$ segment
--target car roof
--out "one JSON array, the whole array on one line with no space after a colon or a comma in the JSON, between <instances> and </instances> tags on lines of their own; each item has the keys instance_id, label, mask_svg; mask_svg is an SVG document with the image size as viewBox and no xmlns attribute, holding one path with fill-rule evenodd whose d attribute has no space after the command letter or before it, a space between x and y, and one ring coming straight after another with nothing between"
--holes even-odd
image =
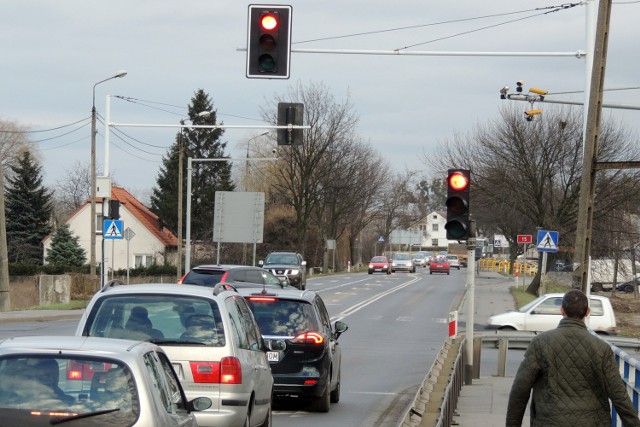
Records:
<instances>
[{"instance_id":1,"label":"car roof","mask_svg":"<svg viewBox=\"0 0 640 427\"><path fill-rule=\"evenodd\" d=\"M204 265L199 265L191 268L190 272L191 271L199 269L218 270L228 270L240 268L244 268L260 270L265 270L260 267L244 265L224 264L202 264Z\"/></svg>"},{"instance_id":2,"label":"car roof","mask_svg":"<svg viewBox=\"0 0 640 427\"><path fill-rule=\"evenodd\" d=\"M542 297L562 297L566 294L562 293L548 293L541 296ZM604 296L596 295L591 294L589 297L595 299L604 300L608 300L609 298Z\"/></svg>"},{"instance_id":3,"label":"car roof","mask_svg":"<svg viewBox=\"0 0 640 427\"><path fill-rule=\"evenodd\" d=\"M267 290L260 290L256 288L241 288L237 290L240 295L244 297L265 295L263 296L273 296L284 299L301 300L310 302L314 300L316 292L307 290L289 289L284 289L270 288Z\"/></svg>"},{"instance_id":4,"label":"car roof","mask_svg":"<svg viewBox=\"0 0 640 427\"><path fill-rule=\"evenodd\" d=\"M106 338L79 336L25 336L5 339L0 341L0 353L51 353L49 352L59 353L93 355L99 355L105 357L111 357L125 360L122 355L131 354L144 353L153 349L158 350L159 347L149 342L135 341L123 339Z\"/></svg>"},{"instance_id":5,"label":"car roof","mask_svg":"<svg viewBox=\"0 0 640 427\"><path fill-rule=\"evenodd\" d=\"M222 292L233 292L231 291L226 291L227 287L220 286L212 287L193 285L180 285L173 283L149 283L147 284L123 285L117 286L105 287L97 292L95 296L114 295L143 294L158 294L187 295L204 297L209 298L215 298Z\"/></svg>"}]
</instances>

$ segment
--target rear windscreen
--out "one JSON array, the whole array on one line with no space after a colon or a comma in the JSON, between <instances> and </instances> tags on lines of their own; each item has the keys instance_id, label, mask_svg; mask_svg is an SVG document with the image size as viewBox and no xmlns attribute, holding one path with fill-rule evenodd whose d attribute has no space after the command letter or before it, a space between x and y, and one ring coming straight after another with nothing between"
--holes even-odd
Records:
<instances>
[{"instance_id":1,"label":"rear windscreen","mask_svg":"<svg viewBox=\"0 0 640 427\"><path fill-rule=\"evenodd\" d=\"M252 301L249 297L248 302L250 307L258 324L262 335L267 336L272 335L293 337L303 332L314 330L320 330L320 326L312 306L309 302L301 301L279 300L269 301Z\"/></svg>"},{"instance_id":2,"label":"rear windscreen","mask_svg":"<svg viewBox=\"0 0 640 427\"><path fill-rule=\"evenodd\" d=\"M226 271L220 270L202 270L194 269L183 279L182 284L188 284L204 286L208 286L212 287L217 284L220 283Z\"/></svg>"}]
</instances>

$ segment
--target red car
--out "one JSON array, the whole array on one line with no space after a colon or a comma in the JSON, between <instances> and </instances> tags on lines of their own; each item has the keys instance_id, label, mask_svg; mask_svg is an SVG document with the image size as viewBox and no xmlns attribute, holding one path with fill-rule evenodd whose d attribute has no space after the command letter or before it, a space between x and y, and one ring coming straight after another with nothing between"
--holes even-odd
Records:
<instances>
[{"instance_id":1,"label":"red car","mask_svg":"<svg viewBox=\"0 0 640 427\"><path fill-rule=\"evenodd\" d=\"M384 272L387 274L391 274L391 270L389 261L386 256L374 256L371 260L368 267L368 274L372 274L375 272Z\"/></svg>"},{"instance_id":2,"label":"red car","mask_svg":"<svg viewBox=\"0 0 640 427\"><path fill-rule=\"evenodd\" d=\"M438 273L446 273L448 276L450 273L450 265L445 257L438 257L430 261L429 269L429 273L432 274L435 272Z\"/></svg>"}]
</instances>

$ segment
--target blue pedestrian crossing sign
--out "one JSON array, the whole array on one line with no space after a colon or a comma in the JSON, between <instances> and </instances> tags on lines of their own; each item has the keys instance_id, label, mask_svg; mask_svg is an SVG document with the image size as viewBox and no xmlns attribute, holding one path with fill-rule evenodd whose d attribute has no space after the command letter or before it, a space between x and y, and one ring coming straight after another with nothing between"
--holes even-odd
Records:
<instances>
[{"instance_id":1,"label":"blue pedestrian crossing sign","mask_svg":"<svg viewBox=\"0 0 640 427\"><path fill-rule=\"evenodd\" d=\"M106 219L103 223L103 239L123 239L123 226L124 221L120 220Z\"/></svg>"},{"instance_id":2,"label":"blue pedestrian crossing sign","mask_svg":"<svg viewBox=\"0 0 640 427\"><path fill-rule=\"evenodd\" d=\"M537 239L537 250L541 252L550 252L554 253L558 252L558 247L559 233L556 231L538 230Z\"/></svg>"}]
</instances>

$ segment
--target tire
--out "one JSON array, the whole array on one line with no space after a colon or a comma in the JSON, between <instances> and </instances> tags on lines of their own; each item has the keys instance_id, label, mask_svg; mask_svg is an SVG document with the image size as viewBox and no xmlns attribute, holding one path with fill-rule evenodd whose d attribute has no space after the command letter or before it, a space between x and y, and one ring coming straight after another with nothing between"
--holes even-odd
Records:
<instances>
[{"instance_id":1,"label":"tire","mask_svg":"<svg viewBox=\"0 0 640 427\"><path fill-rule=\"evenodd\" d=\"M447 271L447 275L450 275L450 273L451 272Z\"/></svg>"},{"instance_id":2,"label":"tire","mask_svg":"<svg viewBox=\"0 0 640 427\"><path fill-rule=\"evenodd\" d=\"M433 274L432 270L431 272L430 270L429 274Z\"/></svg>"},{"instance_id":3,"label":"tire","mask_svg":"<svg viewBox=\"0 0 640 427\"><path fill-rule=\"evenodd\" d=\"M388 269L386 272L387 275L390 275L391 273L390 269L389 271Z\"/></svg>"},{"instance_id":4,"label":"tire","mask_svg":"<svg viewBox=\"0 0 640 427\"><path fill-rule=\"evenodd\" d=\"M632 285L629 285L625 286L623 290L624 290L625 293L633 293L633 287Z\"/></svg>"},{"instance_id":5,"label":"tire","mask_svg":"<svg viewBox=\"0 0 640 427\"><path fill-rule=\"evenodd\" d=\"M330 402L333 403L338 403L340 399L340 388L341 386L340 373L338 373L337 383L335 389L330 392Z\"/></svg>"},{"instance_id":6,"label":"tire","mask_svg":"<svg viewBox=\"0 0 640 427\"><path fill-rule=\"evenodd\" d=\"M603 287L601 283L599 283L595 282L597 283L592 283L591 287L591 291L594 292L601 292L603 289Z\"/></svg>"},{"instance_id":7,"label":"tire","mask_svg":"<svg viewBox=\"0 0 640 427\"><path fill-rule=\"evenodd\" d=\"M368 274L371 275L372 273L371 269L370 271L369 269Z\"/></svg>"},{"instance_id":8,"label":"tire","mask_svg":"<svg viewBox=\"0 0 640 427\"><path fill-rule=\"evenodd\" d=\"M329 412L330 408L330 390L329 392L330 385L328 380L325 388L321 396L313 399L311 403L311 410L315 412L321 412L325 413Z\"/></svg>"}]
</instances>

